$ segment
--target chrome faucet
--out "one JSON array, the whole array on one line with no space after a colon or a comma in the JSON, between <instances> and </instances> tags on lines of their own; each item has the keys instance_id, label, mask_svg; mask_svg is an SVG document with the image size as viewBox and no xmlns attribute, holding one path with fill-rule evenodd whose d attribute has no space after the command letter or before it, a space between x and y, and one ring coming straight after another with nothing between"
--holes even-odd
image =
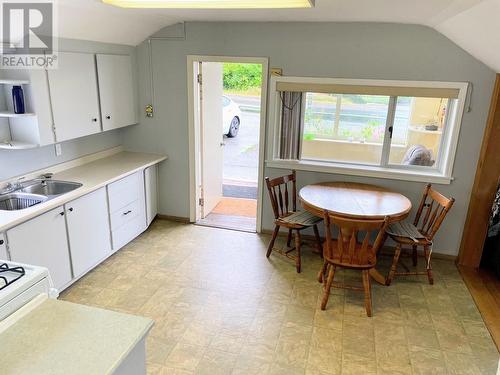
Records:
<instances>
[{"instance_id":1,"label":"chrome faucet","mask_svg":"<svg viewBox=\"0 0 500 375\"><path fill-rule=\"evenodd\" d=\"M0 189L0 194L6 194L11 193L22 188L23 186L23 182L25 178L26 177L19 177L15 182L11 182L7 183L5 187L1 190Z\"/></svg>"}]
</instances>

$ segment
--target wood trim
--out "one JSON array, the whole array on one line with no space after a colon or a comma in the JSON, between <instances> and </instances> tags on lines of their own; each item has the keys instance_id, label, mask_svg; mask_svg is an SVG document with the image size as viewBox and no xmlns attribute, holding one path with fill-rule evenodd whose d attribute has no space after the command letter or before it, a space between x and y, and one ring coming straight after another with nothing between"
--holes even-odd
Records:
<instances>
[{"instance_id":1,"label":"wood trim","mask_svg":"<svg viewBox=\"0 0 500 375\"><path fill-rule=\"evenodd\" d=\"M459 253L458 264L470 267L479 267L487 232L491 207L497 188L500 175L500 152L497 151L500 144L500 74L497 74L491 102L490 109L476 172L474 183L470 197L470 201Z\"/></svg>"},{"instance_id":2,"label":"wood trim","mask_svg":"<svg viewBox=\"0 0 500 375\"><path fill-rule=\"evenodd\" d=\"M175 216L166 215L158 214L156 217L156 219L161 220L165 220L183 223L188 224L190 223L190 219L185 217L181 217Z\"/></svg>"},{"instance_id":3,"label":"wood trim","mask_svg":"<svg viewBox=\"0 0 500 375\"><path fill-rule=\"evenodd\" d=\"M458 266L460 273L472 296L498 349L500 352L500 320L498 316L498 312L500 308L500 281L493 276L488 271L482 270L479 271L473 268L461 266Z\"/></svg>"}]
</instances>

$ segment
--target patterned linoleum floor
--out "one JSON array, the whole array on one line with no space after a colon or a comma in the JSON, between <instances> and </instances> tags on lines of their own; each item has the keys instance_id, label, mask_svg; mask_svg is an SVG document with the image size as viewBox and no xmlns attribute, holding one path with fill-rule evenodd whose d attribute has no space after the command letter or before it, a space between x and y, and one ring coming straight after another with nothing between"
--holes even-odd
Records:
<instances>
[{"instance_id":1,"label":"patterned linoleum floor","mask_svg":"<svg viewBox=\"0 0 500 375\"><path fill-rule=\"evenodd\" d=\"M149 374L377 374L496 374L499 354L466 287L452 262L434 260L435 286L429 286L424 278L397 278L389 288L373 284L374 318L366 318L363 302L363 293L333 289L326 312L319 309L322 287L315 278L322 261L306 248L303 257L303 274L296 274L292 264L274 254L269 261L264 255L269 236L174 223L157 220L149 230L87 275L62 294L64 300L150 317L156 321L147 342ZM359 274L343 273L338 276L345 281L359 281ZM379 261L382 272L386 270L390 259L383 258Z\"/></svg>"}]
</instances>

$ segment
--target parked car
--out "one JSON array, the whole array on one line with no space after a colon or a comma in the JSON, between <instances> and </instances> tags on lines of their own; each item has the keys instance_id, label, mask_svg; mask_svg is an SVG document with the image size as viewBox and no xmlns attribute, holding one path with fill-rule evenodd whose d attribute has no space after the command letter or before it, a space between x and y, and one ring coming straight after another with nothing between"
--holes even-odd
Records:
<instances>
[{"instance_id":1,"label":"parked car","mask_svg":"<svg viewBox=\"0 0 500 375\"><path fill-rule=\"evenodd\" d=\"M237 136L240 127L241 115L241 109L233 100L226 96L223 96L222 100L223 102L223 134L227 135L227 137L232 138Z\"/></svg>"}]
</instances>

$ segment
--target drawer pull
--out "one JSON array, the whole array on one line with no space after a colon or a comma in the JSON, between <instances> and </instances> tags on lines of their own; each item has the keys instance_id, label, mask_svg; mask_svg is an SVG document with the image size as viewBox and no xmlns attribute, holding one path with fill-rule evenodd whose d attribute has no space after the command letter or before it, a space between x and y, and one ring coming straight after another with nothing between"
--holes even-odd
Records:
<instances>
[{"instance_id":1,"label":"drawer pull","mask_svg":"<svg viewBox=\"0 0 500 375\"><path fill-rule=\"evenodd\" d=\"M124 213L123 214L123 215L127 215L131 213L133 211L130 210Z\"/></svg>"}]
</instances>

